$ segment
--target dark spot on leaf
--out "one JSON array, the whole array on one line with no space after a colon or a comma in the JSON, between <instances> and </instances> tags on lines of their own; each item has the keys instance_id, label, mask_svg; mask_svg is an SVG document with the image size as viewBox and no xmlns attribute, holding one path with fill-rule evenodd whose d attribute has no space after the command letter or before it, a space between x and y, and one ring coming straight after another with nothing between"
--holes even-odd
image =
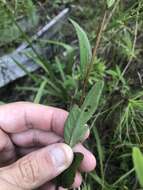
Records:
<instances>
[{"instance_id":1,"label":"dark spot on leaf","mask_svg":"<svg viewBox=\"0 0 143 190\"><path fill-rule=\"evenodd\" d=\"M91 109L91 105L88 105L84 111L87 112Z\"/></svg>"}]
</instances>

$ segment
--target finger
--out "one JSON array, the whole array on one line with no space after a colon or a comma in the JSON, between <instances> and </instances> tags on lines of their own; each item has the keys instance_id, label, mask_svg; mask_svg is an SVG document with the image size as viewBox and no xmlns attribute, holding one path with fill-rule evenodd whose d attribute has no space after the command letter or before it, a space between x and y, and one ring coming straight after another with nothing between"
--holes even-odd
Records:
<instances>
[{"instance_id":1,"label":"finger","mask_svg":"<svg viewBox=\"0 0 143 190\"><path fill-rule=\"evenodd\" d=\"M45 184L36 190L56 190L56 188L55 184L54 184L50 182L49 182Z\"/></svg>"},{"instance_id":2,"label":"finger","mask_svg":"<svg viewBox=\"0 0 143 190\"><path fill-rule=\"evenodd\" d=\"M41 130L35 129L28 129L30 130L21 133L11 134L11 138L14 143L18 146L25 147L42 146L53 144L60 142L64 141L63 140L62 137L53 132L49 132Z\"/></svg>"},{"instance_id":3,"label":"finger","mask_svg":"<svg viewBox=\"0 0 143 190\"><path fill-rule=\"evenodd\" d=\"M77 171L76 176L74 182L72 186L72 188L76 188L80 187L80 186L82 182L82 177L80 173L78 172Z\"/></svg>"},{"instance_id":4,"label":"finger","mask_svg":"<svg viewBox=\"0 0 143 190\"><path fill-rule=\"evenodd\" d=\"M82 181L82 177L80 173L78 172L77 171L76 176L74 182L72 186L72 188L77 188L81 186ZM56 185L52 183L48 183L44 184L42 187L41 186L39 190L56 190ZM65 190L65 188L61 187L59 187L58 190Z\"/></svg>"},{"instance_id":5,"label":"finger","mask_svg":"<svg viewBox=\"0 0 143 190\"><path fill-rule=\"evenodd\" d=\"M6 180L0 179L0 189L3 190L19 190L19 188L10 183L9 184Z\"/></svg>"},{"instance_id":6,"label":"finger","mask_svg":"<svg viewBox=\"0 0 143 190\"><path fill-rule=\"evenodd\" d=\"M72 186L72 188L76 188L80 187L80 186L82 182L82 177L80 173L78 172L77 171L76 176L74 182ZM56 185L52 183L49 182L45 184L41 187L40 188L39 190L56 190ZM66 189L62 187L58 187L58 190L64 190Z\"/></svg>"},{"instance_id":7,"label":"finger","mask_svg":"<svg viewBox=\"0 0 143 190\"><path fill-rule=\"evenodd\" d=\"M19 151L18 151L20 154L20 156L24 156L39 149L40 148L19 148ZM80 173L78 172L77 172L74 182L75 183L71 186L74 188L76 188L80 186L82 182L82 177ZM42 187L41 186L39 190L50 190L54 189L55 190L55 185L51 183L46 183L48 184L44 184Z\"/></svg>"},{"instance_id":8,"label":"finger","mask_svg":"<svg viewBox=\"0 0 143 190\"><path fill-rule=\"evenodd\" d=\"M74 147L74 152L81 152L84 156L84 158L81 164L80 169L81 171L85 172L89 172L95 169L96 165L96 160L93 154L82 145L83 144L79 144Z\"/></svg>"},{"instance_id":9,"label":"finger","mask_svg":"<svg viewBox=\"0 0 143 190\"><path fill-rule=\"evenodd\" d=\"M11 134L10 136L12 140L17 146L26 147L40 146L44 146L56 143L62 142L64 141L62 137L58 135L54 132L50 132L37 129L28 129L30 130L19 133ZM88 129L83 140L83 142L89 137L89 133L90 133L89 129Z\"/></svg>"},{"instance_id":10,"label":"finger","mask_svg":"<svg viewBox=\"0 0 143 190\"><path fill-rule=\"evenodd\" d=\"M18 147L16 149L17 154L21 156L24 156L34 151L38 150L38 149L48 145L53 144L60 142L61 142L65 141L59 136L54 133L50 132L39 132L38 130L36 131L37 133L38 134L34 135L34 131L32 130L16 134L12 134L11 137L13 141ZM85 141L87 139L89 135L89 131L87 131L87 133L85 137Z\"/></svg>"},{"instance_id":11,"label":"finger","mask_svg":"<svg viewBox=\"0 0 143 190\"><path fill-rule=\"evenodd\" d=\"M56 187L56 186L57 185L53 184L48 185L50 184L46 185L45 185L39 188L38 190L57 190ZM69 190L62 187L58 187L58 190Z\"/></svg>"},{"instance_id":12,"label":"finger","mask_svg":"<svg viewBox=\"0 0 143 190\"><path fill-rule=\"evenodd\" d=\"M47 183L45 184L41 187L37 190L56 190L56 185L52 183ZM58 187L58 190L67 190L67 189L60 187Z\"/></svg>"},{"instance_id":13,"label":"finger","mask_svg":"<svg viewBox=\"0 0 143 190\"><path fill-rule=\"evenodd\" d=\"M62 143L58 143L60 144L51 145L38 151L32 153L20 159L20 160L13 164L8 167L7 167L0 169L0 178L2 178L6 180L16 186L19 186L19 188L26 189L33 189L37 188L56 177L57 176L62 172L69 167L72 162L73 158L73 153L71 149L68 145Z\"/></svg>"},{"instance_id":14,"label":"finger","mask_svg":"<svg viewBox=\"0 0 143 190\"><path fill-rule=\"evenodd\" d=\"M0 129L0 165L1 167L11 163L14 161L15 161L16 157L15 150L13 145L8 135L5 133Z\"/></svg>"},{"instance_id":15,"label":"finger","mask_svg":"<svg viewBox=\"0 0 143 190\"><path fill-rule=\"evenodd\" d=\"M18 133L32 128L33 129L39 129L49 131L53 131L57 133L59 135L63 136L64 126L65 121L68 115L68 112L64 111L64 110L52 107L36 104L25 102L20 102L16 103L13 103L5 105L0 106L0 128L9 133Z\"/></svg>"},{"instance_id":16,"label":"finger","mask_svg":"<svg viewBox=\"0 0 143 190\"><path fill-rule=\"evenodd\" d=\"M29 148L25 148L17 147L16 150L17 155L19 158L26 155L38 150L44 147L37 147Z\"/></svg>"}]
</instances>

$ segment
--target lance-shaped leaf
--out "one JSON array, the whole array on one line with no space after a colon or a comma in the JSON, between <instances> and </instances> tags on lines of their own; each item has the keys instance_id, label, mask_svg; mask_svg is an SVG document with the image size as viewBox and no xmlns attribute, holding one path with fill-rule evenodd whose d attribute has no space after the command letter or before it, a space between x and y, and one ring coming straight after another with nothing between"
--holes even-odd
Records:
<instances>
[{"instance_id":1,"label":"lance-shaped leaf","mask_svg":"<svg viewBox=\"0 0 143 190\"><path fill-rule=\"evenodd\" d=\"M92 57L92 49L86 33L85 32L79 25L79 24L72 20L70 20L73 25L74 26L78 37L80 49L80 65L82 77L84 78L85 75L87 71L88 65L89 64L90 64Z\"/></svg>"},{"instance_id":2,"label":"lance-shaped leaf","mask_svg":"<svg viewBox=\"0 0 143 190\"><path fill-rule=\"evenodd\" d=\"M80 114L80 108L76 105L74 105L70 112L68 117L65 123L64 134L64 139L67 144L70 145L71 137L72 139L72 134L75 129L77 120Z\"/></svg>"},{"instance_id":3,"label":"lance-shaped leaf","mask_svg":"<svg viewBox=\"0 0 143 190\"><path fill-rule=\"evenodd\" d=\"M72 147L76 145L78 143L83 139L85 134L87 130L87 128L85 125L92 116L93 114L97 109L102 92L104 84L104 82L103 81L99 81L93 86L86 97L84 102L81 108L81 112L77 106L74 106L70 113L66 123L65 125L64 136L65 142Z\"/></svg>"},{"instance_id":4,"label":"lance-shaped leaf","mask_svg":"<svg viewBox=\"0 0 143 190\"><path fill-rule=\"evenodd\" d=\"M132 153L133 161L134 165L137 176L139 180L141 186L143 187L143 155L139 149L140 148L135 148L137 147L133 148L133 155Z\"/></svg>"},{"instance_id":5,"label":"lance-shaped leaf","mask_svg":"<svg viewBox=\"0 0 143 190\"><path fill-rule=\"evenodd\" d=\"M102 81L98 81L91 89L87 95L83 104L81 108L81 113L79 119L80 120L85 124L92 116L97 109L99 104L99 103L102 93L104 85L104 82Z\"/></svg>"}]
</instances>

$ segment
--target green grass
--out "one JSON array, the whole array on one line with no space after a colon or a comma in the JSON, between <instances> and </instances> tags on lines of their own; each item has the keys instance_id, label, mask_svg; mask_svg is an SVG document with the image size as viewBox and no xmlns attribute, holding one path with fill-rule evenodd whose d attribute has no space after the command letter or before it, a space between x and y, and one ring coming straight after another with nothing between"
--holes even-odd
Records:
<instances>
[{"instance_id":1,"label":"green grass","mask_svg":"<svg viewBox=\"0 0 143 190\"><path fill-rule=\"evenodd\" d=\"M99 108L89 123L91 127L91 136L87 143L87 147L96 155L97 161L97 166L96 170L89 174L84 176L83 186L79 189L86 190L91 190L95 189L100 190L134 190L141 189L135 173L132 158L132 148L136 146L143 150L143 97L142 62L143 58L142 54L143 46L142 42L143 38L143 0L136 0L122 1L118 0L109 8L111 1L107 7L107 2L102 0L92 1L87 0L71 1L58 1L56 0L52 2L53 11L63 4L70 4L74 7L71 17L79 23L86 32L93 49L92 64L89 70L87 61L84 64L87 69L85 77L83 77L83 73L80 66L79 46L77 42L77 36L74 27L71 32L71 24L65 26L65 40L58 42L45 42L50 43L58 49L63 48L64 53L57 53L53 59L44 61L37 56L33 58L37 64L43 65L40 72L28 74L27 82L23 87L16 85L15 92L17 97L21 90L26 95L24 99L47 105L52 105L70 110L71 106L75 103L80 105L82 100L94 83L99 80L105 80L105 86ZM30 91L30 96L27 97Z\"/></svg>"}]
</instances>

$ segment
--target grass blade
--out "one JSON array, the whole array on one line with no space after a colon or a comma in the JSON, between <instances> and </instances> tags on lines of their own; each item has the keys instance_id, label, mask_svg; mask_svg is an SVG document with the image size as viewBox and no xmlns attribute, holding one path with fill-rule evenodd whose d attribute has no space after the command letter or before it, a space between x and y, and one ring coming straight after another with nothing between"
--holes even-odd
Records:
<instances>
[{"instance_id":1,"label":"grass blade","mask_svg":"<svg viewBox=\"0 0 143 190\"><path fill-rule=\"evenodd\" d=\"M34 103L40 103L42 96L43 96L45 87L47 83L47 80L44 80L41 84L39 89L34 100Z\"/></svg>"},{"instance_id":2,"label":"grass blade","mask_svg":"<svg viewBox=\"0 0 143 190\"><path fill-rule=\"evenodd\" d=\"M93 128L93 134L96 140L98 155L99 155L98 158L99 156L100 167L101 175L103 183L104 185L104 167L103 166L104 162L103 164L104 159L104 155L103 150L100 139L96 126Z\"/></svg>"},{"instance_id":3,"label":"grass blade","mask_svg":"<svg viewBox=\"0 0 143 190\"><path fill-rule=\"evenodd\" d=\"M133 154L132 152L133 161L136 173L139 180L141 186L143 187L143 156L140 150L138 149L140 148L135 148L137 147L133 148Z\"/></svg>"},{"instance_id":4,"label":"grass blade","mask_svg":"<svg viewBox=\"0 0 143 190\"><path fill-rule=\"evenodd\" d=\"M134 172L134 168L132 169L128 172L120 177L113 185L116 186L118 184L122 183L122 181L128 177L128 176Z\"/></svg>"},{"instance_id":5,"label":"grass blade","mask_svg":"<svg viewBox=\"0 0 143 190\"><path fill-rule=\"evenodd\" d=\"M109 190L107 187L108 185L105 185L105 183L103 183L102 179L95 172L89 173L89 176L91 176L95 182L96 181L99 185L101 185L102 188L106 189L106 190ZM111 189L110 190L111 190Z\"/></svg>"}]
</instances>

